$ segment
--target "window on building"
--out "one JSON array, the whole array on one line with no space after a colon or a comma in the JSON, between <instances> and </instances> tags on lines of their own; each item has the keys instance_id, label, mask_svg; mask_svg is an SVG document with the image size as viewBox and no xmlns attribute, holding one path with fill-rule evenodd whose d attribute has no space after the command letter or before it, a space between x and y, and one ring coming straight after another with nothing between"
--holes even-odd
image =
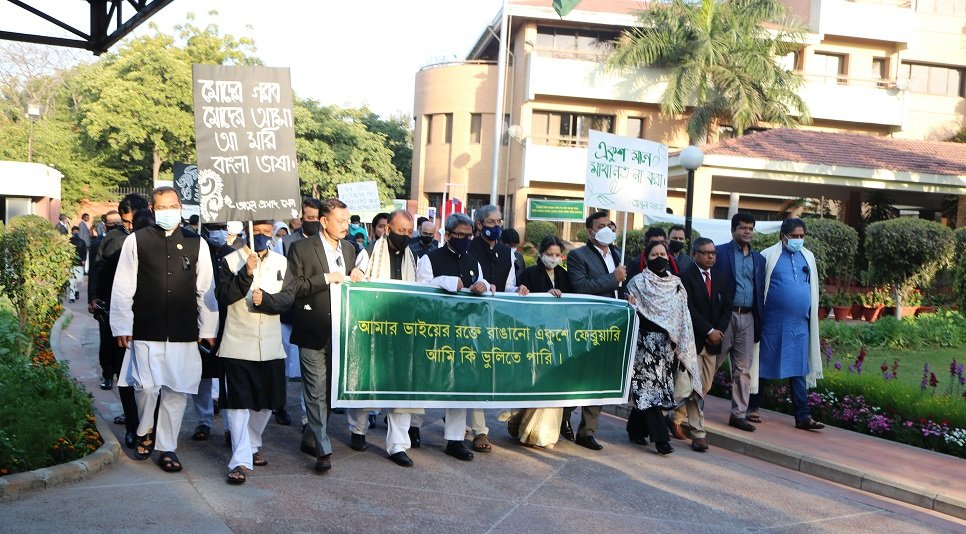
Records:
<instances>
[{"instance_id":1,"label":"window on building","mask_svg":"<svg viewBox=\"0 0 966 534\"><path fill-rule=\"evenodd\" d=\"M470 144L480 144L482 137L482 114L478 113L471 113L470 118Z\"/></svg>"},{"instance_id":2,"label":"window on building","mask_svg":"<svg viewBox=\"0 0 966 534\"><path fill-rule=\"evenodd\" d=\"M870 76L873 81L873 84L880 87L888 85L889 73L889 59L884 57L875 57L872 61Z\"/></svg>"},{"instance_id":3,"label":"window on building","mask_svg":"<svg viewBox=\"0 0 966 534\"><path fill-rule=\"evenodd\" d=\"M444 121L445 125L444 124L445 132L444 143L448 144L452 143L453 121L453 114L451 113L441 115L442 120Z\"/></svg>"},{"instance_id":4,"label":"window on building","mask_svg":"<svg viewBox=\"0 0 966 534\"><path fill-rule=\"evenodd\" d=\"M902 63L899 70L899 77L909 80L908 90L911 92L953 97L966 96L964 89L964 69L944 66L912 63Z\"/></svg>"},{"instance_id":5,"label":"window on building","mask_svg":"<svg viewBox=\"0 0 966 534\"><path fill-rule=\"evenodd\" d=\"M645 139L645 119L641 117L628 117L627 119L625 131L625 136L634 138Z\"/></svg>"},{"instance_id":6,"label":"window on building","mask_svg":"<svg viewBox=\"0 0 966 534\"><path fill-rule=\"evenodd\" d=\"M433 115L424 115L424 125L426 133L426 144L433 144Z\"/></svg>"},{"instance_id":7,"label":"window on building","mask_svg":"<svg viewBox=\"0 0 966 534\"><path fill-rule=\"evenodd\" d=\"M532 115L532 126L531 139L537 144L563 146L586 146L590 129L611 133L614 133L614 127L615 117L610 115L585 114L565 112L541 111L535 110Z\"/></svg>"},{"instance_id":8,"label":"window on building","mask_svg":"<svg viewBox=\"0 0 966 534\"><path fill-rule=\"evenodd\" d=\"M808 77L828 83L832 84L841 83L846 83L846 59L844 55L824 52L815 52L807 66L807 71Z\"/></svg>"},{"instance_id":9,"label":"window on building","mask_svg":"<svg viewBox=\"0 0 966 534\"><path fill-rule=\"evenodd\" d=\"M613 44L619 36L618 32L588 30L584 29L562 28L543 26L537 26L537 32L536 49L543 51L551 51L555 53L559 53L561 57L588 56L596 56L607 53L613 48Z\"/></svg>"}]
</instances>

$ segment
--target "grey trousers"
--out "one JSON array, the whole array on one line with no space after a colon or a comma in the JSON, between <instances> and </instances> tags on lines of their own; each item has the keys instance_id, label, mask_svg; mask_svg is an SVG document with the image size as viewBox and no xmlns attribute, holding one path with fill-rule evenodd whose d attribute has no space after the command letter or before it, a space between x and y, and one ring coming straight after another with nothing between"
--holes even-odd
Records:
<instances>
[{"instance_id":1,"label":"grey trousers","mask_svg":"<svg viewBox=\"0 0 966 534\"><path fill-rule=\"evenodd\" d=\"M716 360L716 369L722 365L727 357L730 362L732 373L732 406L731 413L733 417L744 418L747 410L749 401L751 376L750 372L752 363L754 342L754 318L752 313L742 313L732 312L728 327L724 334L722 341L722 349Z\"/></svg>"},{"instance_id":2,"label":"grey trousers","mask_svg":"<svg viewBox=\"0 0 966 534\"><path fill-rule=\"evenodd\" d=\"M300 365L302 378L303 396L307 418L307 425L302 437L302 444L315 449L315 457L331 454L332 450L331 443L327 435L327 423L330 412L329 402L331 379L330 373L331 365L331 347L321 350L299 347Z\"/></svg>"},{"instance_id":3,"label":"grey trousers","mask_svg":"<svg viewBox=\"0 0 966 534\"><path fill-rule=\"evenodd\" d=\"M585 406L581 407L581 421L576 434L577 437L590 437L594 436L598 427L598 422L599 416L602 410L602 406ZM573 412L575 411L576 407L566 407L563 412L563 421L569 421Z\"/></svg>"}]
</instances>

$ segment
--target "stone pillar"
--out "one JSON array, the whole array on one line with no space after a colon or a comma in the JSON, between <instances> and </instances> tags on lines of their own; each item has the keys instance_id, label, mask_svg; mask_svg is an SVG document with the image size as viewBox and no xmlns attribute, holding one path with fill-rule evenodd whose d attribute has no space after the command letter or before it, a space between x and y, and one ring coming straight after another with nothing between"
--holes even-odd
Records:
<instances>
[{"instance_id":1,"label":"stone pillar","mask_svg":"<svg viewBox=\"0 0 966 534\"><path fill-rule=\"evenodd\" d=\"M956 216L956 228L962 228L966 227L966 195L960 195L958 198L958 202Z\"/></svg>"},{"instance_id":2,"label":"stone pillar","mask_svg":"<svg viewBox=\"0 0 966 534\"><path fill-rule=\"evenodd\" d=\"M694 218L711 218L713 215L711 207L712 185L712 173L711 169L702 167L695 171L694 184L694 198L692 210Z\"/></svg>"},{"instance_id":3,"label":"stone pillar","mask_svg":"<svg viewBox=\"0 0 966 534\"><path fill-rule=\"evenodd\" d=\"M728 220L730 220L734 215L738 213L740 198L740 193L731 192L729 196Z\"/></svg>"}]
</instances>

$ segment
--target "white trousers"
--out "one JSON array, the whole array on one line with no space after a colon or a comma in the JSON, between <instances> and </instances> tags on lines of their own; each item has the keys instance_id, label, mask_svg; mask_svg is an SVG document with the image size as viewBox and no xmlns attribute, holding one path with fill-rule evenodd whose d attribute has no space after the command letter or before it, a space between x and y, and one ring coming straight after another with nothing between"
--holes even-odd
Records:
<instances>
[{"instance_id":1,"label":"white trousers","mask_svg":"<svg viewBox=\"0 0 966 534\"><path fill-rule=\"evenodd\" d=\"M260 448L262 444L262 434L272 416L272 410L266 409L257 411L245 409L227 409L225 412L231 428L236 429L232 433L232 455L228 468L232 469L238 466L243 466L250 470L254 469L253 456Z\"/></svg>"},{"instance_id":2,"label":"white trousers","mask_svg":"<svg viewBox=\"0 0 966 534\"><path fill-rule=\"evenodd\" d=\"M464 408L448 408L444 410L445 423L444 426L444 439L448 441L464 441L466 432L467 410ZM422 415L418 414L412 414L411 419L411 425L419 429L422 425Z\"/></svg>"},{"instance_id":3,"label":"white trousers","mask_svg":"<svg viewBox=\"0 0 966 534\"><path fill-rule=\"evenodd\" d=\"M135 398L139 413L139 424L137 432L138 436L144 436L151 432L154 425L154 416L155 408L159 405L157 426L155 430L155 450L170 452L177 451L177 440L187 402L187 394L173 391L166 386L153 386L143 388L135 388Z\"/></svg>"},{"instance_id":4,"label":"white trousers","mask_svg":"<svg viewBox=\"0 0 966 534\"><path fill-rule=\"evenodd\" d=\"M414 416L410 413L400 413L393 409L389 409L386 414L388 425L386 440L386 450L390 455L400 452L404 452L411 448L411 444L408 432L412 420ZM365 408L352 408L347 410L347 419L350 432L354 434L365 435L369 427L368 415L371 409Z\"/></svg>"},{"instance_id":5,"label":"white trousers","mask_svg":"<svg viewBox=\"0 0 966 534\"><path fill-rule=\"evenodd\" d=\"M484 435L489 433L489 429L486 425L485 414L482 409L471 409L469 416L469 425L474 435L475 436Z\"/></svg>"}]
</instances>

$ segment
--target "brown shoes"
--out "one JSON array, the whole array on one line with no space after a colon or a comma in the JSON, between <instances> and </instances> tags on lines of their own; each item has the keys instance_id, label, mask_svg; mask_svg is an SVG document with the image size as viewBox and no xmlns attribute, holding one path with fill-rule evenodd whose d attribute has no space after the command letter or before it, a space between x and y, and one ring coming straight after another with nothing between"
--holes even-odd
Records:
<instances>
[{"instance_id":1,"label":"brown shoes","mask_svg":"<svg viewBox=\"0 0 966 534\"><path fill-rule=\"evenodd\" d=\"M679 423L675 423L670 416L666 416L665 418L668 429L672 437L679 440L688 440L687 436L684 431L683 426Z\"/></svg>"},{"instance_id":2,"label":"brown shoes","mask_svg":"<svg viewBox=\"0 0 966 534\"><path fill-rule=\"evenodd\" d=\"M703 452L707 451L709 447L705 438L697 438L692 441L691 445L691 449L697 452Z\"/></svg>"},{"instance_id":3,"label":"brown shoes","mask_svg":"<svg viewBox=\"0 0 966 534\"><path fill-rule=\"evenodd\" d=\"M809 418L809 419L801 421L796 421L795 426L797 429L810 430L819 430L824 428L826 426L824 424L813 419Z\"/></svg>"}]
</instances>

